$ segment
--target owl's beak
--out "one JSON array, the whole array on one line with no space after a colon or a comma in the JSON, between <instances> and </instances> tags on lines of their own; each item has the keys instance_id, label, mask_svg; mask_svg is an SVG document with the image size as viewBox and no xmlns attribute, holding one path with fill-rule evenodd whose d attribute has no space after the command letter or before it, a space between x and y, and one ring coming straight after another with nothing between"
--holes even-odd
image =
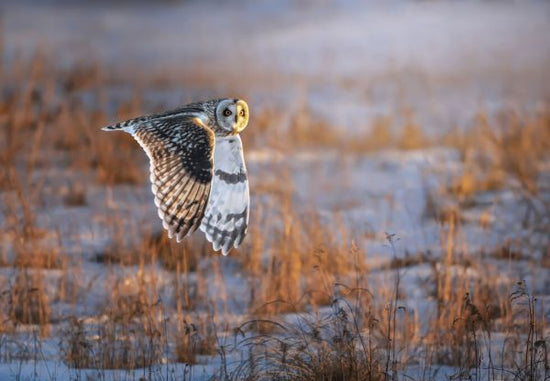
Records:
<instances>
[{"instance_id":1,"label":"owl's beak","mask_svg":"<svg viewBox=\"0 0 550 381\"><path fill-rule=\"evenodd\" d=\"M236 104L236 121L234 129L234 135L239 133L246 128L249 118L249 111L247 103L243 100L238 100Z\"/></svg>"}]
</instances>

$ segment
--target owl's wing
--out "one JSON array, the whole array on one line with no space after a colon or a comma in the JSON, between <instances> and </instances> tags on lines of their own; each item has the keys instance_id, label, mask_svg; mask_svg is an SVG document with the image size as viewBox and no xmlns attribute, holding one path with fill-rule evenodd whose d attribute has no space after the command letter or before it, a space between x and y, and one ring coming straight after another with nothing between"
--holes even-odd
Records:
<instances>
[{"instance_id":1,"label":"owl's wing","mask_svg":"<svg viewBox=\"0 0 550 381\"><path fill-rule=\"evenodd\" d=\"M222 249L222 254L226 256L232 247L238 247L244 238L247 231L249 216L249 191L246 167L244 160L241 138L238 136L216 137L216 141L214 157L214 175L209 199L204 216L201 223L200 228L206 235L207 239L213 243L214 250Z\"/></svg>"},{"instance_id":2,"label":"owl's wing","mask_svg":"<svg viewBox=\"0 0 550 381\"><path fill-rule=\"evenodd\" d=\"M146 152L150 160L150 177L155 203L158 209L158 215L162 219L164 228L168 230L169 238L175 236L178 242L187 234L194 231L200 225L209 196L212 177L214 142L214 134L197 119L187 115L175 116L146 120L124 130L130 132Z\"/></svg>"}]
</instances>

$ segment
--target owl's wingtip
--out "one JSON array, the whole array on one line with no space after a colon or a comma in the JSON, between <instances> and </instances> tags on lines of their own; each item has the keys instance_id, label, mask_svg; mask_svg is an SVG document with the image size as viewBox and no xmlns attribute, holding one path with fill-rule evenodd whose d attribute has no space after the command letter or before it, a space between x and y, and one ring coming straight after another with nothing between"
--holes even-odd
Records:
<instances>
[{"instance_id":1,"label":"owl's wingtip","mask_svg":"<svg viewBox=\"0 0 550 381\"><path fill-rule=\"evenodd\" d=\"M111 131L123 131L128 133L133 134L135 130L134 119L127 121L102 127L101 130L110 132Z\"/></svg>"}]
</instances>

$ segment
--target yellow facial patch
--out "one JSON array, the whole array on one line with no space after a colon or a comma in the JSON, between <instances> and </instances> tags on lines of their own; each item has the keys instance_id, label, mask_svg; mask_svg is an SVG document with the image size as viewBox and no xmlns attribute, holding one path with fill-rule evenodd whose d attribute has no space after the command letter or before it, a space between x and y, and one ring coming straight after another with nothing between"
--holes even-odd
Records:
<instances>
[{"instance_id":1,"label":"yellow facial patch","mask_svg":"<svg viewBox=\"0 0 550 381\"><path fill-rule=\"evenodd\" d=\"M236 108L237 118L234 130L234 133L237 134L239 133L246 128L248 123L249 117L249 111L247 103L243 100L239 100L236 104Z\"/></svg>"}]
</instances>

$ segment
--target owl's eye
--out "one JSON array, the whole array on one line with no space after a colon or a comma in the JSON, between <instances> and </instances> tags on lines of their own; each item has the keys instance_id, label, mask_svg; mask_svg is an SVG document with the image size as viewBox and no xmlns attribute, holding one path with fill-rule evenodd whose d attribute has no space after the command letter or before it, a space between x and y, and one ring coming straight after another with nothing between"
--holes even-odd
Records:
<instances>
[{"instance_id":1,"label":"owl's eye","mask_svg":"<svg viewBox=\"0 0 550 381\"><path fill-rule=\"evenodd\" d=\"M231 116L232 114L231 110L230 110L226 108L223 112L223 115L227 117Z\"/></svg>"},{"instance_id":2,"label":"owl's eye","mask_svg":"<svg viewBox=\"0 0 550 381\"><path fill-rule=\"evenodd\" d=\"M245 117L245 110L243 109L242 108L239 112L239 116L244 117Z\"/></svg>"}]
</instances>

